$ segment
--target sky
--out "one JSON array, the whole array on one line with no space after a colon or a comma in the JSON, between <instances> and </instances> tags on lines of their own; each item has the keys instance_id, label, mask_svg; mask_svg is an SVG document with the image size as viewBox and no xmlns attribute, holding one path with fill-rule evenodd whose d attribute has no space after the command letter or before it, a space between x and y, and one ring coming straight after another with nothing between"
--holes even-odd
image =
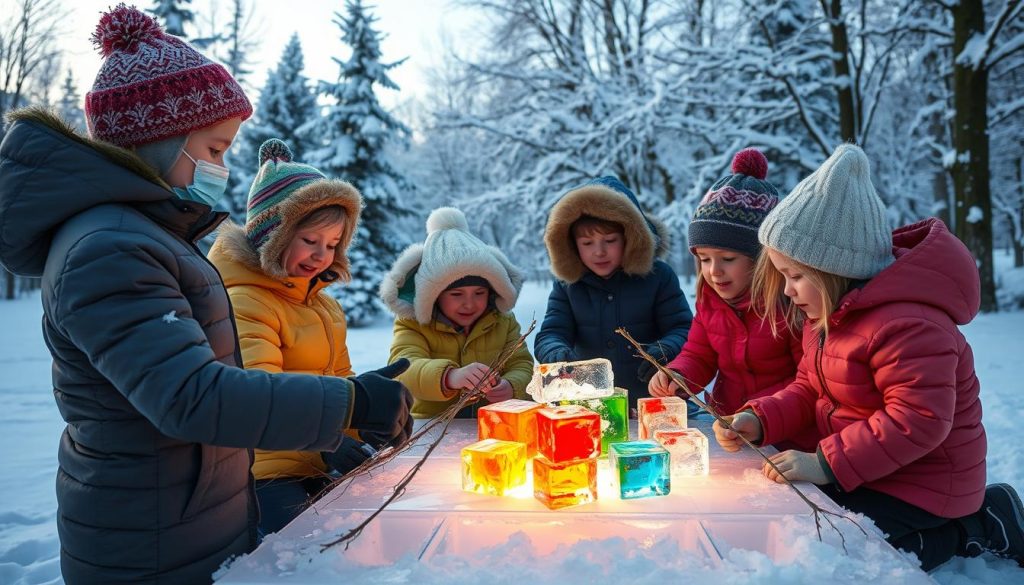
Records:
<instances>
[{"instance_id":1,"label":"sky","mask_svg":"<svg viewBox=\"0 0 1024 585\"><path fill-rule=\"evenodd\" d=\"M456 47L471 47L473 25L478 17L471 9L457 6L454 0L378 0L365 2L378 17L377 28L388 36L382 41L383 62L388 63L408 57L408 61L391 71L391 77L402 89L401 93L380 89L377 96L388 108L411 99L421 99L426 92L429 70L441 62L445 54L445 37ZM339 68L331 57L347 57L348 51L340 39L340 32L334 21L334 13L344 10L344 0L295 0L283 3L266 0L246 0L246 5L255 7L253 29L258 31L258 46L250 58L252 73L247 80L249 88L259 89L263 84L268 70L275 67L287 42L293 33L299 33L304 53L307 77L314 80L336 81ZM58 0L57 5L68 12L62 23L61 45L65 52L65 68L71 67L80 95L84 96L101 64L101 58L89 39L102 12L118 0ZM199 19L205 19L212 5L218 6L221 13L218 24L225 27L230 0L193 0L192 9ZM8 18L20 0L0 0L0 17ZM153 6L153 0L141 0L131 3L144 10ZM257 101L254 91L251 100Z\"/></svg>"}]
</instances>

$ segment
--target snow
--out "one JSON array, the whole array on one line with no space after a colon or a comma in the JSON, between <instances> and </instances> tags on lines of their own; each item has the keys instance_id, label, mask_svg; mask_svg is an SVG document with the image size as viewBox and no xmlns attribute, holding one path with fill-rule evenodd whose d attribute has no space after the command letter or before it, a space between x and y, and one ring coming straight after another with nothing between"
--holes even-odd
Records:
<instances>
[{"instance_id":1,"label":"snow","mask_svg":"<svg viewBox=\"0 0 1024 585\"><path fill-rule=\"evenodd\" d=\"M470 557L437 551L426 562L410 557L390 566L352 567L344 574L346 582L443 583L532 583L599 582L658 583L677 581L681 572L693 583L742 584L903 582L911 576L875 549L852 547L848 557L831 542L819 543L801 518L794 517L777 527L773 537L789 543L795 553L786 562L773 562L763 553L737 548L723 553L722 565L709 565L700 557L682 549L676 539L653 530L649 539L625 533L604 538L584 538L571 546L548 551L526 530L509 542L479 546L479 551ZM54 489L58 440L64 426L50 391L50 357L41 335L39 294L34 293L14 301L0 301L0 321L6 334L0 338L0 394L4 407L0 413L0 429L5 440L0 443L0 556L0 583L14 585L61 584ZM1016 447L1020 411L1024 408L1020 355L1024 349L1024 311L981 315L963 329L973 347L982 389L984 420L989 439L988 480L1024 487L1024 453ZM973 559L953 559L930 575L942 585L963 585L1024 583L1024 572L1011 561L985 556ZM391 338L391 320L382 317L366 328L349 328L348 345L355 370L361 372L385 365ZM303 583L329 574L337 581L338 557L304 558L297 552L301 541L278 539L268 542L278 552L282 568L291 567L294 573L281 581ZM515 312L525 329L532 318L542 319L551 283L527 282ZM1001 254L997 265L1005 269L1008 260ZM749 481L764 481L755 471ZM692 282L683 282L684 289L692 290Z\"/></svg>"},{"instance_id":2,"label":"snow","mask_svg":"<svg viewBox=\"0 0 1024 585\"><path fill-rule=\"evenodd\" d=\"M984 213L979 207L975 206L971 206L965 219L969 223L978 223L984 220Z\"/></svg>"}]
</instances>

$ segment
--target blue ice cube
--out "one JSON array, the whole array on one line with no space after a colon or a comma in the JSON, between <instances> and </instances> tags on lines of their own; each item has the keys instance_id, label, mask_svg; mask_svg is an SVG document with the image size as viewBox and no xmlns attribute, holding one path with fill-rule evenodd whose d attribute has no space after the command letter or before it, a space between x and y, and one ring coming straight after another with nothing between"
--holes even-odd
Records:
<instances>
[{"instance_id":1,"label":"blue ice cube","mask_svg":"<svg viewBox=\"0 0 1024 585\"><path fill-rule=\"evenodd\" d=\"M615 443L609 445L609 455L616 483L619 490L621 499L630 499L668 495L671 487L670 460L668 451L654 440L641 440L639 441Z\"/></svg>"}]
</instances>

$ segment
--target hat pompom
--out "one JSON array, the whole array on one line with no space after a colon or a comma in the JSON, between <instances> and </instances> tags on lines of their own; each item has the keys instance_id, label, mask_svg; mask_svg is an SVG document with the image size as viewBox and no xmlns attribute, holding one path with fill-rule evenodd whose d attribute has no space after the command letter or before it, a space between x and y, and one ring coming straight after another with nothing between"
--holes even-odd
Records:
<instances>
[{"instance_id":1,"label":"hat pompom","mask_svg":"<svg viewBox=\"0 0 1024 585\"><path fill-rule=\"evenodd\" d=\"M103 57L109 57L115 50L120 50L130 53L135 53L140 42L158 38L164 34L159 24L151 17L145 14L136 8L120 3L112 10L103 14L91 38L92 42L100 51Z\"/></svg>"},{"instance_id":2,"label":"hat pompom","mask_svg":"<svg viewBox=\"0 0 1024 585\"><path fill-rule=\"evenodd\" d=\"M756 148L745 148L737 153L734 157L731 168L733 173L746 175L761 180L765 180L768 169L768 162L764 154Z\"/></svg>"},{"instance_id":3,"label":"hat pompom","mask_svg":"<svg viewBox=\"0 0 1024 585\"><path fill-rule=\"evenodd\" d=\"M259 166L263 166L267 161L272 159L278 162L291 162L293 156L292 152L286 143L279 139L275 138L271 138L264 142L259 149L258 158Z\"/></svg>"},{"instance_id":4,"label":"hat pompom","mask_svg":"<svg viewBox=\"0 0 1024 585\"><path fill-rule=\"evenodd\" d=\"M468 231L468 224L464 214L461 210L450 207L443 207L435 210L429 216L426 226L428 235L440 230L453 229Z\"/></svg>"}]
</instances>

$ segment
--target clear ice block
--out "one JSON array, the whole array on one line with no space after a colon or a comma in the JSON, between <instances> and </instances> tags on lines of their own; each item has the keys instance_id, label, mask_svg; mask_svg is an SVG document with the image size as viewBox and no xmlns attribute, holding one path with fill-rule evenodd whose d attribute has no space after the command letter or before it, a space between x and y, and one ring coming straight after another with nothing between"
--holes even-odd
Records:
<instances>
[{"instance_id":1,"label":"clear ice block","mask_svg":"<svg viewBox=\"0 0 1024 585\"><path fill-rule=\"evenodd\" d=\"M697 428L681 428L679 429L659 429L654 432L654 439L670 453L671 474L676 477L707 475L709 471L708 438Z\"/></svg>"},{"instance_id":2,"label":"clear ice block","mask_svg":"<svg viewBox=\"0 0 1024 585\"><path fill-rule=\"evenodd\" d=\"M632 499L656 496L669 495L671 487L670 460L668 451L654 440L641 440L631 442L615 443L610 446L609 457L613 473L614 483L619 492L621 499Z\"/></svg>"},{"instance_id":3,"label":"clear ice block","mask_svg":"<svg viewBox=\"0 0 1024 585\"><path fill-rule=\"evenodd\" d=\"M558 401L559 405L573 404L585 407L597 413L601 419L601 449L602 455L606 454L611 443L629 441L628 420L628 394L626 389L616 387L612 396L580 400L572 400Z\"/></svg>"},{"instance_id":4,"label":"clear ice block","mask_svg":"<svg viewBox=\"0 0 1024 585\"><path fill-rule=\"evenodd\" d=\"M600 415L579 405L567 405L565 406L550 406L536 411L538 432L538 452L554 463L596 457L600 454L601 424Z\"/></svg>"},{"instance_id":5,"label":"clear ice block","mask_svg":"<svg viewBox=\"0 0 1024 585\"><path fill-rule=\"evenodd\" d=\"M526 483L526 466L527 460L526 447L523 443L493 439L486 439L465 447L461 450L462 468L462 486L465 491L501 496L505 491Z\"/></svg>"},{"instance_id":6,"label":"clear ice block","mask_svg":"<svg viewBox=\"0 0 1024 585\"><path fill-rule=\"evenodd\" d=\"M653 439L653 432L658 429L665 428L687 428L687 408L686 401L676 395L668 397L657 397L641 398L637 401L638 411L638 439Z\"/></svg>"},{"instance_id":7,"label":"clear ice block","mask_svg":"<svg viewBox=\"0 0 1024 585\"><path fill-rule=\"evenodd\" d=\"M555 402L563 400L579 400L611 396L614 391L614 380L611 362L603 358L571 362L559 362L535 365L533 377L526 390L537 402Z\"/></svg>"},{"instance_id":8,"label":"clear ice block","mask_svg":"<svg viewBox=\"0 0 1024 585\"><path fill-rule=\"evenodd\" d=\"M554 464L542 455L533 458L533 481L535 497L551 509L557 509L592 502L597 499L597 460L593 458L576 460Z\"/></svg>"},{"instance_id":9,"label":"clear ice block","mask_svg":"<svg viewBox=\"0 0 1024 585\"><path fill-rule=\"evenodd\" d=\"M544 407L544 404L525 400L511 399L501 402L482 406L477 410L478 426L478 438L481 440L489 438L526 443L528 456L533 456L537 450L537 434L536 411Z\"/></svg>"}]
</instances>

